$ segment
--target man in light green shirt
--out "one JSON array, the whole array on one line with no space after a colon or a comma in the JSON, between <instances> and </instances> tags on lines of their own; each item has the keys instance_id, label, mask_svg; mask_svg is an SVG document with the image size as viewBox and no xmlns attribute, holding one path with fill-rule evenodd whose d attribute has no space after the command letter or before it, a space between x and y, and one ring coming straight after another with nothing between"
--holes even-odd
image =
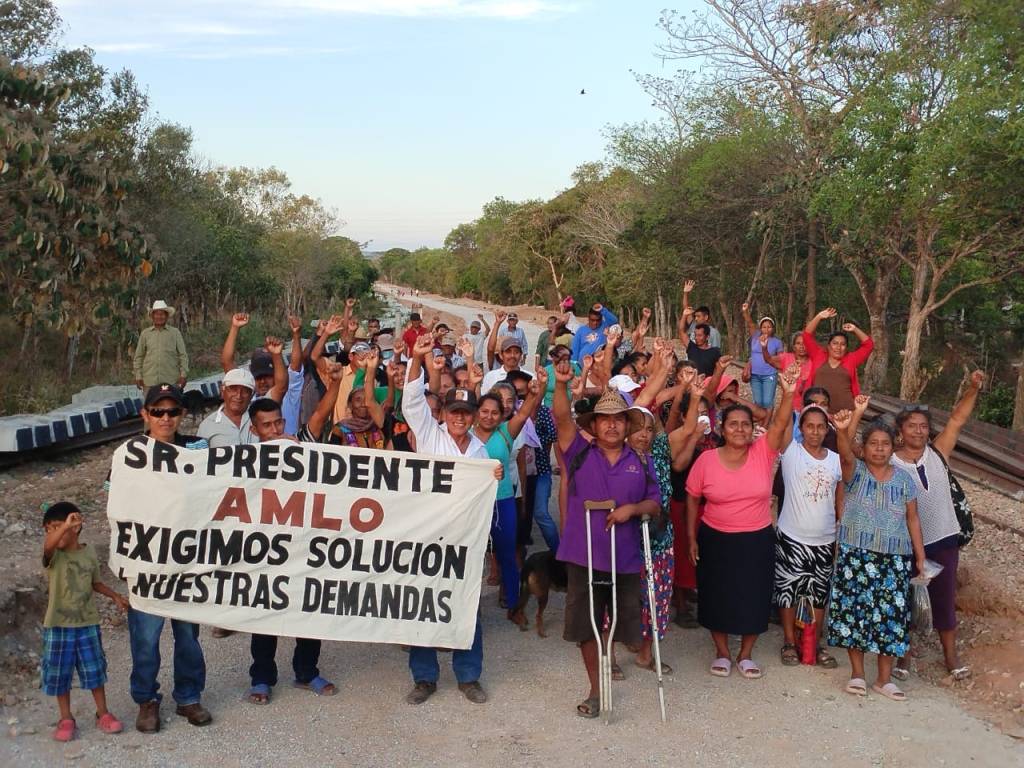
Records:
<instances>
[{"instance_id":1,"label":"man in light green shirt","mask_svg":"<svg viewBox=\"0 0 1024 768\"><path fill-rule=\"evenodd\" d=\"M183 388L187 380L188 366L188 357L183 338L178 328L167 325L168 320L174 313L175 309L161 300L154 302L150 312L153 325L142 330L134 355L133 366L136 386L144 389L163 383L173 383Z\"/></svg>"}]
</instances>

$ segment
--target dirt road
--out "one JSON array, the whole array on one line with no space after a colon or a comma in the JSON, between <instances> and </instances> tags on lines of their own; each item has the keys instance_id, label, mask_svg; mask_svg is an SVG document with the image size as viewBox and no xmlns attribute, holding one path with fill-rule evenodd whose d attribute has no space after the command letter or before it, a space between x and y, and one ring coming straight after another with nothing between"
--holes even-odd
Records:
<instances>
[{"instance_id":1,"label":"dirt road","mask_svg":"<svg viewBox=\"0 0 1024 768\"><path fill-rule=\"evenodd\" d=\"M624 648L619 657L628 679L615 685L617 711L610 726L576 717L575 706L586 690L577 648L561 640L563 595L554 595L547 614L550 636L543 640L506 622L494 587L484 587L482 603L485 664L482 682L492 698L485 706L471 704L458 693L444 654L439 694L418 708L403 703L411 683L405 653L395 646L325 643L320 670L341 688L336 698L321 698L289 687L291 642L283 639L278 655L282 681L268 707L247 704L248 636L213 639L204 627L202 640L209 668L204 702L216 718L213 726L197 730L175 716L169 694L163 705L164 731L147 737L131 729L118 736L102 736L93 728L88 692L72 693L83 736L66 746L48 738L56 717L55 703L32 688L31 677L0 680L6 732L0 739L0 766L43 766L66 762L106 768L153 766L420 766L696 765L777 767L810 766L851 767L1024 766L1024 744L963 710L950 690L914 676L905 686L911 700L899 705L873 694L861 700L841 691L850 671L844 657L833 672L807 667L783 668L778 659L781 634L775 626L760 639L755 654L767 673L760 681L710 677L711 647L705 631L672 628L664 644L664 659L676 669L666 680L669 723L659 723L654 675L633 666ZM0 476L0 553L7 573L39 586L37 503L57 497L77 498L86 510L87 538L105 558L108 532L100 489L110 448L48 466L31 465ZM128 694L129 653L126 628L116 616L103 627L109 666L108 695L111 707L130 726L136 712ZM420 296L422 304L474 316L478 309ZM169 693L171 645L164 642L163 690ZM21 639L31 644L36 625L28 615L21 620Z\"/></svg>"}]
</instances>

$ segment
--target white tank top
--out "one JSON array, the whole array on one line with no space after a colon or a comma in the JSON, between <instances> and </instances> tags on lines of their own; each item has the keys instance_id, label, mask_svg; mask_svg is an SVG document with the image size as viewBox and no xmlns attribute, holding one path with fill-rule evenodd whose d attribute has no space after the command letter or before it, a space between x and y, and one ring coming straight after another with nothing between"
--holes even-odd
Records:
<instances>
[{"instance_id":1,"label":"white tank top","mask_svg":"<svg viewBox=\"0 0 1024 768\"><path fill-rule=\"evenodd\" d=\"M960 527L955 514L947 471L942 459L929 444L917 463L906 462L893 453L892 464L903 469L914 479L918 490L917 504L924 545L928 545L960 533Z\"/></svg>"}]
</instances>

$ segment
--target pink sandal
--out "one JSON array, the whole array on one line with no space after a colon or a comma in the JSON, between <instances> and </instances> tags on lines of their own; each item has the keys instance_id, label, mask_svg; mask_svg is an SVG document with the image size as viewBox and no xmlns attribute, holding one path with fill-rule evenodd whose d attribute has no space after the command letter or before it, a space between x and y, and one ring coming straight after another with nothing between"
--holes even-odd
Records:
<instances>
[{"instance_id":1,"label":"pink sandal","mask_svg":"<svg viewBox=\"0 0 1024 768\"><path fill-rule=\"evenodd\" d=\"M714 660L711 665L710 670L710 675L721 677L730 677L732 663L730 659L722 657Z\"/></svg>"},{"instance_id":2,"label":"pink sandal","mask_svg":"<svg viewBox=\"0 0 1024 768\"><path fill-rule=\"evenodd\" d=\"M74 739L77 734L77 728L75 719L61 719L58 723L52 735L55 740L62 742L68 742Z\"/></svg>"},{"instance_id":3,"label":"pink sandal","mask_svg":"<svg viewBox=\"0 0 1024 768\"><path fill-rule=\"evenodd\" d=\"M96 722L99 729L106 734L115 734L123 732L123 724L118 718L108 711L103 716L97 716Z\"/></svg>"}]
</instances>

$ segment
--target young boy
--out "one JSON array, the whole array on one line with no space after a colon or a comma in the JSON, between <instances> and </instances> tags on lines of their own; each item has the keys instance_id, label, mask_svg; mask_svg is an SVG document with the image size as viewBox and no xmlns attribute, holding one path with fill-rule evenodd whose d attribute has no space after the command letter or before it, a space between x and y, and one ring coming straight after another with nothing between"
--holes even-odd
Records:
<instances>
[{"instance_id":1,"label":"young boy","mask_svg":"<svg viewBox=\"0 0 1024 768\"><path fill-rule=\"evenodd\" d=\"M76 737L77 727L71 711L70 694L73 671L77 668L81 687L92 692L96 707L97 726L105 733L119 733L123 727L121 722L107 710L104 685L106 681L106 661L101 643L98 614L92 595L93 591L106 595L123 610L128 609L128 600L100 581L100 566L93 548L79 541L82 521L80 510L71 502L58 502L47 508L42 519L45 532L43 560L49 578L49 600L43 627L42 686L44 693L57 697L61 718L52 736L57 740L67 742Z\"/></svg>"}]
</instances>

